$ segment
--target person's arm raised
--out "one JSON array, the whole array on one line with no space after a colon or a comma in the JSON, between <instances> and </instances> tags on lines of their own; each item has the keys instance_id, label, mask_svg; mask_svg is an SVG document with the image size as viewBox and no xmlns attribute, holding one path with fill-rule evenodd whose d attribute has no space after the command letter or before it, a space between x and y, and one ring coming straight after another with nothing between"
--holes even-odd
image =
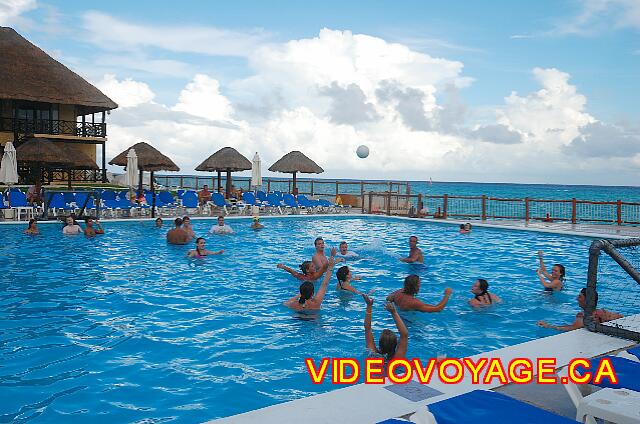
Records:
<instances>
[{"instance_id":1,"label":"person's arm raised","mask_svg":"<svg viewBox=\"0 0 640 424\"><path fill-rule=\"evenodd\" d=\"M277 268L282 269L286 271L295 277L301 280L305 279L305 275L297 272L291 268L281 263L279 263L278 265L277 263Z\"/></svg>"},{"instance_id":2,"label":"person's arm raised","mask_svg":"<svg viewBox=\"0 0 640 424\"><path fill-rule=\"evenodd\" d=\"M416 309L422 312L438 312L442 311L445 307L452 293L452 288L445 288L444 295L441 301L436 305L430 305L422 302L416 299L417 302L420 302L420 305Z\"/></svg>"},{"instance_id":3,"label":"person's arm raised","mask_svg":"<svg viewBox=\"0 0 640 424\"><path fill-rule=\"evenodd\" d=\"M385 305L385 307L391 314L393 318L400 335L400 339L397 346L395 351L394 358L405 358L407 353L408 345L408 330L399 314L398 313L393 303L387 302Z\"/></svg>"},{"instance_id":4,"label":"person's arm raised","mask_svg":"<svg viewBox=\"0 0 640 424\"><path fill-rule=\"evenodd\" d=\"M325 276L317 293L314 297L319 307L322 302L326 293L328 285L332 275L332 271L335 264L335 259L332 255L329 260L329 264L326 270Z\"/></svg>"},{"instance_id":5,"label":"person's arm raised","mask_svg":"<svg viewBox=\"0 0 640 424\"><path fill-rule=\"evenodd\" d=\"M548 272L544 263L543 255L544 255L543 251L539 250L538 253L540 268L539 268L541 272L547 279L551 280L553 278L552 277Z\"/></svg>"},{"instance_id":6,"label":"person's arm raised","mask_svg":"<svg viewBox=\"0 0 640 424\"><path fill-rule=\"evenodd\" d=\"M366 348L373 352L377 352L373 336L372 329L372 310L373 300L367 294L362 294L363 298L366 303L366 309L364 322L365 332L365 336Z\"/></svg>"}]
</instances>

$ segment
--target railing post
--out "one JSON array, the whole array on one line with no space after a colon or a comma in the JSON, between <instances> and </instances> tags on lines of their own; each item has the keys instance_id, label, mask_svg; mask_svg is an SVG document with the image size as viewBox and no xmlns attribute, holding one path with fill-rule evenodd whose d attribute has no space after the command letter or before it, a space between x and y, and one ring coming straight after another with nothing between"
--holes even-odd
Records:
<instances>
[{"instance_id":1,"label":"railing post","mask_svg":"<svg viewBox=\"0 0 640 424\"><path fill-rule=\"evenodd\" d=\"M336 187L335 191L336 197L337 198L339 194L339 183L336 179Z\"/></svg>"},{"instance_id":2,"label":"railing post","mask_svg":"<svg viewBox=\"0 0 640 424\"><path fill-rule=\"evenodd\" d=\"M482 197L482 205L481 218L484 222L486 219L486 206L487 196L483 194Z\"/></svg>"},{"instance_id":3,"label":"railing post","mask_svg":"<svg viewBox=\"0 0 640 424\"><path fill-rule=\"evenodd\" d=\"M372 212L372 193L370 190L369 195L368 213L371 214Z\"/></svg>"},{"instance_id":4,"label":"railing post","mask_svg":"<svg viewBox=\"0 0 640 424\"><path fill-rule=\"evenodd\" d=\"M267 193L270 193L271 190L270 189L271 179L269 179L271 178L267 179Z\"/></svg>"},{"instance_id":5,"label":"railing post","mask_svg":"<svg viewBox=\"0 0 640 424\"><path fill-rule=\"evenodd\" d=\"M419 218L421 213L421 212L424 207L424 206L422 198L422 193L420 193L418 194L417 205L417 209L416 214Z\"/></svg>"},{"instance_id":6,"label":"railing post","mask_svg":"<svg viewBox=\"0 0 640 424\"><path fill-rule=\"evenodd\" d=\"M525 221L528 222L530 218L530 212L529 199L527 196L525 199Z\"/></svg>"},{"instance_id":7,"label":"railing post","mask_svg":"<svg viewBox=\"0 0 640 424\"><path fill-rule=\"evenodd\" d=\"M448 194L444 194L443 199L443 213L442 218L445 219L447 218L448 202Z\"/></svg>"},{"instance_id":8,"label":"railing post","mask_svg":"<svg viewBox=\"0 0 640 424\"><path fill-rule=\"evenodd\" d=\"M617 202L617 225L621 226L622 224L622 203L620 199L618 199Z\"/></svg>"},{"instance_id":9,"label":"railing post","mask_svg":"<svg viewBox=\"0 0 640 424\"><path fill-rule=\"evenodd\" d=\"M312 178L311 182L311 186L310 191L311 191L310 196L314 197L314 181Z\"/></svg>"},{"instance_id":10,"label":"railing post","mask_svg":"<svg viewBox=\"0 0 640 424\"><path fill-rule=\"evenodd\" d=\"M389 190L387 193L387 215L390 216L391 214L391 193Z\"/></svg>"},{"instance_id":11,"label":"railing post","mask_svg":"<svg viewBox=\"0 0 640 424\"><path fill-rule=\"evenodd\" d=\"M361 197L362 204L361 206L362 212L364 215L365 209L365 196L364 192L361 192Z\"/></svg>"},{"instance_id":12,"label":"railing post","mask_svg":"<svg viewBox=\"0 0 640 424\"><path fill-rule=\"evenodd\" d=\"M361 191L361 195L365 194L364 193L364 181L361 180L360 185Z\"/></svg>"},{"instance_id":13,"label":"railing post","mask_svg":"<svg viewBox=\"0 0 640 424\"><path fill-rule=\"evenodd\" d=\"M572 215L571 220L572 224L576 224L577 220L577 203L576 198L572 198Z\"/></svg>"}]
</instances>

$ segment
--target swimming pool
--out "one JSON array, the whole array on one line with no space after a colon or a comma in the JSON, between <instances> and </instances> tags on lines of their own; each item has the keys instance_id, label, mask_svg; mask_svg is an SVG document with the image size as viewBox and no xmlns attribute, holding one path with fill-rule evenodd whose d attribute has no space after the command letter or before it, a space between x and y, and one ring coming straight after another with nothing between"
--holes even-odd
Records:
<instances>
[{"instance_id":1,"label":"swimming pool","mask_svg":"<svg viewBox=\"0 0 640 424\"><path fill-rule=\"evenodd\" d=\"M376 340L382 328L393 328L393 321L383 307L385 295L401 287L404 276L417 272L423 280L419 297L429 303L437 303L448 285L455 291L445 311L435 314L402 313L410 333L408 356L426 358L442 352L451 357L479 353L555 333L534 325L539 318L558 323L570 322L576 313L575 296L586 280L588 238L476 227L470 235L459 235L454 225L376 217L298 217L265 219L265 230L253 232L247 219L228 221L237 233L230 236L206 236L209 250L225 249L224 255L192 260L184 257L189 246L168 246L164 238L166 229L155 229L152 222L106 223L107 235L90 239L80 236L62 237L60 225L41 225L42 236L26 237L17 226L0 226L0 404L0 421L69 422L201 422L329 390L331 385L314 386L305 371L304 358L364 356L363 303L360 297L336 294L334 276L318 319L302 320L280 304L297 293L299 282L274 266L281 261L293 267L312 255L314 237L323 236L330 247L345 239L364 259L348 263L363 279L352 284L362 290L376 289L373 320ZM565 293L543 294L535 274L538 248L546 252L547 265L560 261L568 268ZM475 312L467 304L471 283L478 277L486 278L505 304ZM402 264L396 258L407 253L407 238L415 233L426 256L427 267ZM193 219L196 234L205 234L214 221ZM607 308L606 293L601 292L601 305ZM610 275L623 274L612 265Z\"/></svg>"}]
</instances>

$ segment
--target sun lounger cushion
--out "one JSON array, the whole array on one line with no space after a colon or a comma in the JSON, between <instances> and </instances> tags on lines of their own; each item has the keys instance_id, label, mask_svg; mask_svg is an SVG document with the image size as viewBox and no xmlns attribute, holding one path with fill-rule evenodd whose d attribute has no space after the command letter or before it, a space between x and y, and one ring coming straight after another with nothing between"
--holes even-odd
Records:
<instances>
[{"instance_id":1,"label":"sun lounger cushion","mask_svg":"<svg viewBox=\"0 0 640 424\"><path fill-rule=\"evenodd\" d=\"M637 346L629 349L628 348L627 352L635 356L639 359L640 359L640 345Z\"/></svg>"},{"instance_id":2,"label":"sun lounger cushion","mask_svg":"<svg viewBox=\"0 0 640 424\"><path fill-rule=\"evenodd\" d=\"M428 406L429 410L435 417L438 424L490 423L537 424L541 423L548 424L576 423L576 421L555 414L496 392L476 390L455 397L437 402Z\"/></svg>"},{"instance_id":3,"label":"sun lounger cushion","mask_svg":"<svg viewBox=\"0 0 640 424\"><path fill-rule=\"evenodd\" d=\"M608 356L602 357L609 359L618 379L618 384L612 384L609 378L603 378L598 387L607 388L624 388L636 391L640 391L640 363L622 357ZM592 368L599 362L595 360L592 360ZM576 369L579 373L580 368ZM590 383L596 385L596 384L592 382Z\"/></svg>"}]
</instances>

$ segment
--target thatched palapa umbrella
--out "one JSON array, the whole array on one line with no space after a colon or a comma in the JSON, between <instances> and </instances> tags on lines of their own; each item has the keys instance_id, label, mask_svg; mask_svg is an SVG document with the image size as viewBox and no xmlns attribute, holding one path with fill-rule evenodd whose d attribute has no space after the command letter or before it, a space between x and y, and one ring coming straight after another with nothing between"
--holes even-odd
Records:
<instances>
[{"instance_id":1,"label":"thatched palapa umbrella","mask_svg":"<svg viewBox=\"0 0 640 424\"><path fill-rule=\"evenodd\" d=\"M139 191L142 192L143 176L144 171L150 172L150 183L152 193L155 193L153 178L154 171L179 171L180 169L172 160L147 143L145 142L140 142L131 146L112 159L109 164L126 167L127 165L127 155L130 149L134 149L137 155L139 172ZM154 194L152 205L152 217L155 217L155 196Z\"/></svg>"},{"instance_id":2,"label":"thatched palapa umbrella","mask_svg":"<svg viewBox=\"0 0 640 424\"><path fill-rule=\"evenodd\" d=\"M225 170L226 173L226 196L228 196L231 190L231 173L240 171L251 170L252 166L251 162L245 157L232 147L224 147L212 155L195 168L196 171L206 171L211 172L216 171L218 174L218 186L220 186L220 173Z\"/></svg>"},{"instance_id":3,"label":"thatched palapa umbrella","mask_svg":"<svg viewBox=\"0 0 640 424\"><path fill-rule=\"evenodd\" d=\"M299 151L293 151L286 154L269 168L269 171L276 172L289 173L293 173L293 193L297 194L296 179L296 175L298 172L303 173L322 173L325 171L313 161Z\"/></svg>"}]
</instances>

